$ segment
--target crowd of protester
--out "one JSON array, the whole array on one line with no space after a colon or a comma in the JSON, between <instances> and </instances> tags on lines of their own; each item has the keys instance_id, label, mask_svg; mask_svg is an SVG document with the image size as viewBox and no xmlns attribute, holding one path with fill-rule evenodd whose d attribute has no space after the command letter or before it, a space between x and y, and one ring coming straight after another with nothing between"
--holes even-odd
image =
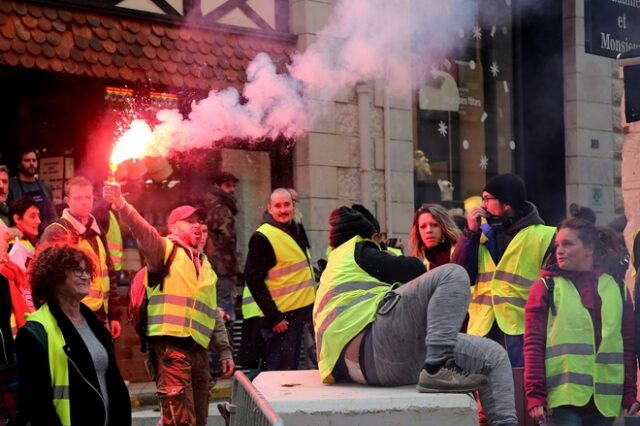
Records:
<instances>
[{"instance_id":1,"label":"crowd of protester","mask_svg":"<svg viewBox=\"0 0 640 426\"><path fill-rule=\"evenodd\" d=\"M143 289L142 343L150 376L157 384L162 424L206 425L212 364L219 377L230 377L237 364L259 370L293 370L299 368L301 348L306 339L313 341L306 355L324 383L349 382L377 386L415 385L419 392L476 392L481 424L518 425L514 394L524 394L530 418L549 425L611 425L617 416L637 413L636 380L638 345L634 299L623 282L627 266L636 271L640 260L638 244L627 253L618 232L596 224L595 212L572 204L568 217L557 228L545 223L527 197L524 182L514 174L502 174L489 180L477 202L460 218L439 204L424 204L413 214L406 257L402 241L386 237L373 213L360 204L335 208L328 217L329 235L325 259L314 265L295 189L277 188L268 196L261 223L250 238L244 271L239 264L235 220L239 208L234 193L239 180L227 171L215 174L210 192L198 203L175 207L167 217L167 236L163 236L127 202L118 183L104 182L100 203L94 204L94 183L76 176L65 183L65 208L57 219L49 186L37 179L37 152L20 152L17 176L10 178L8 168L0 165L0 424L63 425L78 424L131 425L129 394L114 357L113 341L120 337L122 308L114 283L122 264L122 226L135 237L146 267L137 278ZM237 317L243 318L243 337L235 360L232 355L230 325Z\"/></svg>"}]
</instances>

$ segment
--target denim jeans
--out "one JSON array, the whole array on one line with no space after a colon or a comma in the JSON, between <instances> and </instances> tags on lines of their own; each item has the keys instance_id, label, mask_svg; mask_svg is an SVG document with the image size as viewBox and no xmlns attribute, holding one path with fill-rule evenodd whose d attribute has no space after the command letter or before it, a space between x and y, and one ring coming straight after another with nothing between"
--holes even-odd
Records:
<instances>
[{"instance_id":1,"label":"denim jeans","mask_svg":"<svg viewBox=\"0 0 640 426\"><path fill-rule=\"evenodd\" d=\"M549 410L547 426L611 426L616 418L606 417L602 416L599 412L593 413L582 413L570 408L565 408L560 407Z\"/></svg>"},{"instance_id":2,"label":"denim jeans","mask_svg":"<svg viewBox=\"0 0 640 426\"><path fill-rule=\"evenodd\" d=\"M448 264L434 269L393 291L395 296L386 298L381 304L369 334L363 342L365 376L368 384L387 386L415 384L425 363L441 363L452 356L460 367L471 373L480 373L488 376L488 384L479 389L480 398L490 425L517 425L512 371L506 351L499 344L486 338L457 333L467 312L470 299L469 279L465 270L458 265Z\"/></svg>"},{"instance_id":3,"label":"denim jeans","mask_svg":"<svg viewBox=\"0 0 640 426\"><path fill-rule=\"evenodd\" d=\"M288 329L281 333L276 333L268 328L262 328L261 332L266 344L265 348L266 368L267 371L281 370L296 370L299 364L300 350L304 326L300 325L289 325Z\"/></svg>"}]
</instances>

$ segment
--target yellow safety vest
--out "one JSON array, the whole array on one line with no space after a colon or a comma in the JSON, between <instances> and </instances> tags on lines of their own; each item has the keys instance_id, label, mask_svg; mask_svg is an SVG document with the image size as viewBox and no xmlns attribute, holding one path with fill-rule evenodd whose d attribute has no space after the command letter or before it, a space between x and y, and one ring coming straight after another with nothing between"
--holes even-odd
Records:
<instances>
[{"instance_id":1,"label":"yellow safety vest","mask_svg":"<svg viewBox=\"0 0 640 426\"><path fill-rule=\"evenodd\" d=\"M92 256L96 267L96 276L91 282L89 288L89 293L86 297L82 299L82 303L89 307L92 311L97 312L101 309L108 315L108 305L110 285L107 263L107 252L102 242L102 239L98 236L93 237L96 241L98 249L98 253L96 253L88 240L82 237L78 236L77 246L85 251L88 255ZM76 239L63 223L53 222L50 226L61 226L69 235L70 240ZM69 226L73 226L70 222Z\"/></svg>"},{"instance_id":2,"label":"yellow safety vest","mask_svg":"<svg viewBox=\"0 0 640 426\"><path fill-rule=\"evenodd\" d=\"M244 321L245 320L256 317L262 317L264 316L260 308L251 295L250 290L246 284L243 289L242 302L242 307L241 309Z\"/></svg>"},{"instance_id":3,"label":"yellow safety vest","mask_svg":"<svg viewBox=\"0 0 640 426\"><path fill-rule=\"evenodd\" d=\"M48 304L44 303L37 311L26 316L27 321L37 322L43 326L47 336L48 349L47 347L49 367L51 378L54 407L62 424L66 426L71 425L69 390L68 359L66 354L63 348L66 344L64 338L56 320L51 313ZM37 409L37 407L32 407L32 409Z\"/></svg>"},{"instance_id":4,"label":"yellow safety vest","mask_svg":"<svg viewBox=\"0 0 640 426\"><path fill-rule=\"evenodd\" d=\"M217 308L216 295L216 288L217 276L205 256L201 266L199 276L196 271L195 265L184 249L178 249L164 282L162 290L160 285L152 288L147 288L148 306L148 336L192 337L201 347L207 348L209 344L215 325L215 312ZM174 243L165 237L166 248L165 253L165 263L169 256Z\"/></svg>"},{"instance_id":5,"label":"yellow safety vest","mask_svg":"<svg viewBox=\"0 0 640 426\"><path fill-rule=\"evenodd\" d=\"M122 236L119 224L115 215L112 211L109 211L109 228L105 238L107 243L107 247L112 260L115 271L119 271L122 269L123 249L123 243Z\"/></svg>"},{"instance_id":6,"label":"yellow safety vest","mask_svg":"<svg viewBox=\"0 0 640 426\"><path fill-rule=\"evenodd\" d=\"M622 333L623 299L620 293L620 287L611 276L604 274L599 278L597 291L601 299L602 339L596 352L593 324L589 312L583 305L579 294L573 283L563 277L554 277L554 291L553 296L556 308L556 316L550 312L548 317L545 362L546 387L548 392L548 407L552 408L566 405L583 406L587 404L593 395L595 404L602 415L608 417L615 417L620 414L622 401L624 378L624 347Z\"/></svg>"},{"instance_id":7,"label":"yellow safety vest","mask_svg":"<svg viewBox=\"0 0 640 426\"><path fill-rule=\"evenodd\" d=\"M394 287L381 282L367 273L357 265L354 256L355 247L357 243L363 240L360 236L356 236L331 251L326 268L321 276L321 280L313 310L313 321L315 330L319 372L323 383L329 384L335 381L332 372L340 355L347 344L369 324L374 321L378 307L385 294Z\"/></svg>"},{"instance_id":8,"label":"yellow safety vest","mask_svg":"<svg viewBox=\"0 0 640 426\"><path fill-rule=\"evenodd\" d=\"M469 315L468 334L481 336L485 336L490 330L495 320L502 331L508 335L524 335L524 309L532 284L539 276L544 257L556 231L554 227L542 225L532 225L518 232L508 245L498 265L495 264L485 243L480 244L478 256L478 273L475 285L471 286L472 298L469 308Z\"/></svg>"},{"instance_id":9,"label":"yellow safety vest","mask_svg":"<svg viewBox=\"0 0 640 426\"><path fill-rule=\"evenodd\" d=\"M265 283L278 310L283 313L305 307L313 304L315 297L315 291L313 283L313 272L310 262L310 255L309 250L305 253L294 239L285 232L272 225L264 223L256 230L268 239L275 253L277 264L268 271ZM247 310L249 314L256 313L257 304L248 291L243 291L243 314ZM258 315L263 316L262 312L258 310ZM255 303L255 307L250 306Z\"/></svg>"}]
</instances>

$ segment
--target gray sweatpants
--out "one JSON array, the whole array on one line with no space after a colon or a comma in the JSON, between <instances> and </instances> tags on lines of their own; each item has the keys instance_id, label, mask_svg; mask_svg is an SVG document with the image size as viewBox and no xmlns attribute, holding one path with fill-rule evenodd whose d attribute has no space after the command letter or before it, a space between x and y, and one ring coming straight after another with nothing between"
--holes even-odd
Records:
<instances>
[{"instance_id":1,"label":"gray sweatpants","mask_svg":"<svg viewBox=\"0 0 640 426\"><path fill-rule=\"evenodd\" d=\"M517 425L511 368L506 351L498 344L488 339L459 333L470 302L469 278L465 270L458 265L448 264L434 269L395 290L381 303L375 320L367 337L363 343L365 375L369 384L388 386L415 384L425 363L439 363L453 356L458 365L468 372L485 374L488 378L488 384L479 390L481 402L490 425Z\"/></svg>"}]
</instances>

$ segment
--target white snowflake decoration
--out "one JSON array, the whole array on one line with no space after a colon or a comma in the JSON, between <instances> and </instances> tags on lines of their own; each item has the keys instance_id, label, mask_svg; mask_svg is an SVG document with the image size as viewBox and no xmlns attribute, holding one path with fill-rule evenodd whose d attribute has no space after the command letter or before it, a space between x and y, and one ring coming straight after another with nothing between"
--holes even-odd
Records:
<instances>
[{"instance_id":1,"label":"white snowflake decoration","mask_svg":"<svg viewBox=\"0 0 640 426\"><path fill-rule=\"evenodd\" d=\"M510 148L511 150L515 150L516 146L516 145L515 141L511 140L509 143Z\"/></svg>"},{"instance_id":2,"label":"white snowflake decoration","mask_svg":"<svg viewBox=\"0 0 640 426\"><path fill-rule=\"evenodd\" d=\"M481 28L477 25L476 24L473 28L473 38L477 40L480 40L482 37L482 33Z\"/></svg>"},{"instance_id":3,"label":"white snowflake decoration","mask_svg":"<svg viewBox=\"0 0 640 426\"><path fill-rule=\"evenodd\" d=\"M490 71L494 78L497 77L500 71L497 62L493 61L490 67Z\"/></svg>"},{"instance_id":4,"label":"white snowflake decoration","mask_svg":"<svg viewBox=\"0 0 640 426\"><path fill-rule=\"evenodd\" d=\"M442 136L446 136L448 132L448 126L442 121L441 120L438 124L438 131Z\"/></svg>"},{"instance_id":5,"label":"white snowflake decoration","mask_svg":"<svg viewBox=\"0 0 640 426\"><path fill-rule=\"evenodd\" d=\"M488 157L484 154L480 156L480 167L481 169L486 170L488 166L489 161Z\"/></svg>"}]
</instances>

